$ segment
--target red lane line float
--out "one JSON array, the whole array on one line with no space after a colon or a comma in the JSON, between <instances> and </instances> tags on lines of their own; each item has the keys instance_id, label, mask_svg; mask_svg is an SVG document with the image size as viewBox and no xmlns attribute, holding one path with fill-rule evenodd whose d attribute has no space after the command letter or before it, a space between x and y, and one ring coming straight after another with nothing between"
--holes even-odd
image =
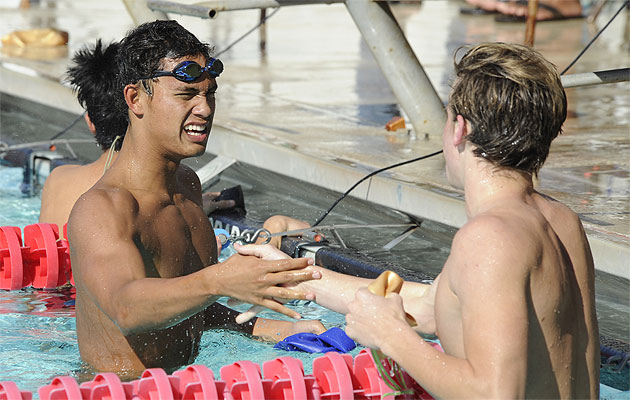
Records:
<instances>
[{"instance_id":1,"label":"red lane line float","mask_svg":"<svg viewBox=\"0 0 630 400\"><path fill-rule=\"evenodd\" d=\"M261 379L260 365L251 361L243 360L234 363L230 365L221 367L220 371L221 377L226 383L229 392L234 400L264 399L269 397L267 395L271 390L272 381L268 379Z\"/></svg>"},{"instance_id":2,"label":"red lane line float","mask_svg":"<svg viewBox=\"0 0 630 400\"><path fill-rule=\"evenodd\" d=\"M348 354L341 354L333 352L329 352L313 361L313 373L322 392L322 398L339 400L354 399L354 387L351 374L352 368L352 356Z\"/></svg>"},{"instance_id":3,"label":"red lane line float","mask_svg":"<svg viewBox=\"0 0 630 400\"><path fill-rule=\"evenodd\" d=\"M26 226L24 230L24 241L22 242L21 233L19 227L7 226L0 227L0 289L9 290L15 290L30 286L42 289L50 289L62 286L69 280L74 283L71 271L68 242L64 239L60 239L58 227L54 224L47 224L39 223ZM66 229L64 225L64 235L66 235Z\"/></svg>"},{"instance_id":4,"label":"red lane line float","mask_svg":"<svg viewBox=\"0 0 630 400\"><path fill-rule=\"evenodd\" d=\"M67 376L60 376L54 378L50 385L43 386L38 389L38 394L41 400L55 400L60 399L75 400L79 400L83 399L82 393L80 387L74 378Z\"/></svg>"},{"instance_id":5,"label":"red lane line float","mask_svg":"<svg viewBox=\"0 0 630 400\"><path fill-rule=\"evenodd\" d=\"M210 400L231 400L224 397L224 393L226 389L226 382L215 380L212 370L205 366L201 365L191 365L184 369L176 372L172 375L179 377L179 391L183 400L209 399Z\"/></svg>"},{"instance_id":6,"label":"red lane line float","mask_svg":"<svg viewBox=\"0 0 630 400\"><path fill-rule=\"evenodd\" d=\"M32 400L32 393L27 391L20 391L18 387L14 382L8 381L0 381L0 400Z\"/></svg>"},{"instance_id":7,"label":"red lane line float","mask_svg":"<svg viewBox=\"0 0 630 400\"><path fill-rule=\"evenodd\" d=\"M32 286L36 288L55 288L61 286L67 282L66 272L64 264L67 245L59 240L58 227L53 224L39 224L29 225L24 228L24 244L32 249L29 258L31 262L31 267L35 271L33 279Z\"/></svg>"},{"instance_id":8,"label":"red lane line float","mask_svg":"<svg viewBox=\"0 0 630 400\"><path fill-rule=\"evenodd\" d=\"M405 378L415 390L414 394L394 393L378 375L378 370L369 351L364 350L353 359L351 355L332 352L313 360L313 375L304 375L302 361L286 356L263 362L264 379L262 378L260 365L251 361L239 361L220 369L222 380L216 380L211 369L202 365L193 365L169 375L163 369L153 368L145 370L140 378L131 382L121 382L118 376L112 373L100 373L91 381L78 385L74 378L67 376L55 377L50 384L38 388L40 400L198 400L202 399L217 400L299 399L310 400L345 399L368 400L389 399L393 400L414 399L434 399L406 374ZM31 400L32 394L26 391L20 391L14 382L0 382L0 400Z\"/></svg>"},{"instance_id":9,"label":"red lane line float","mask_svg":"<svg viewBox=\"0 0 630 400\"><path fill-rule=\"evenodd\" d=\"M301 361L292 357L284 356L263 363L263 374L266 379L270 379L273 382L270 393L270 398L283 400L298 399L313 400L321 397L319 386L317 386L314 375L304 376L303 366Z\"/></svg>"},{"instance_id":10,"label":"red lane line float","mask_svg":"<svg viewBox=\"0 0 630 400\"><path fill-rule=\"evenodd\" d=\"M134 381L134 397L140 400L174 400L177 398L181 398L179 395L179 378L176 376L168 376L164 370L160 368L152 368L144 371L136 386Z\"/></svg>"},{"instance_id":11,"label":"red lane line float","mask_svg":"<svg viewBox=\"0 0 630 400\"><path fill-rule=\"evenodd\" d=\"M122 383L117 375L113 373L99 373L91 382L85 382L80 385L80 388L83 399L98 400L123 400L132 399L133 395L133 383Z\"/></svg>"},{"instance_id":12,"label":"red lane line float","mask_svg":"<svg viewBox=\"0 0 630 400\"><path fill-rule=\"evenodd\" d=\"M0 229L0 289L11 290L15 290L20 289L31 284L33 278L29 271L24 271L24 264L27 259L31 249L22 245L21 231L18 227L8 226L2 226Z\"/></svg>"}]
</instances>

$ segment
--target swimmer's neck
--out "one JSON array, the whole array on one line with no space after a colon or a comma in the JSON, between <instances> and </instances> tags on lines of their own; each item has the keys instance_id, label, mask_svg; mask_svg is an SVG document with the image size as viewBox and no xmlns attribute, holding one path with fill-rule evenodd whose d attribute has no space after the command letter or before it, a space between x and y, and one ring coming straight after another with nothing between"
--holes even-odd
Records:
<instances>
[{"instance_id":1,"label":"swimmer's neck","mask_svg":"<svg viewBox=\"0 0 630 400\"><path fill-rule=\"evenodd\" d=\"M476 157L471 167L465 169L464 178L464 187L466 210L467 215L469 219L474 217L488 210L506 203L516 201L527 202L527 200L535 191L531 174L509 169L494 167L486 161Z\"/></svg>"},{"instance_id":2,"label":"swimmer's neck","mask_svg":"<svg viewBox=\"0 0 630 400\"><path fill-rule=\"evenodd\" d=\"M181 160L167 157L151 145L140 145L130 137L133 135L126 135L122 147L115 160L105 175L115 174L122 185L135 190L143 190L157 192L166 192L170 194L175 193L177 185L177 173Z\"/></svg>"}]
</instances>

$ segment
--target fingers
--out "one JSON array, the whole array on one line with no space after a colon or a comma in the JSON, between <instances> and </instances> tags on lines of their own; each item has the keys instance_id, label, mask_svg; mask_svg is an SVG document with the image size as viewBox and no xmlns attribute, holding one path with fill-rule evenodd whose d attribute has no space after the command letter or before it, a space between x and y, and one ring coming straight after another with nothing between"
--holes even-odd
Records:
<instances>
[{"instance_id":1,"label":"fingers","mask_svg":"<svg viewBox=\"0 0 630 400\"><path fill-rule=\"evenodd\" d=\"M263 279L272 286L293 286L302 282L307 281L321 279L321 272L315 270L307 269L302 270L280 272L269 274Z\"/></svg>"},{"instance_id":2,"label":"fingers","mask_svg":"<svg viewBox=\"0 0 630 400\"><path fill-rule=\"evenodd\" d=\"M203 192L203 197L210 198L212 200L213 200L219 196L220 196L220 192L205 192L204 194Z\"/></svg>"},{"instance_id":3,"label":"fingers","mask_svg":"<svg viewBox=\"0 0 630 400\"><path fill-rule=\"evenodd\" d=\"M258 313L265 309L261 306L253 306L248 309L248 311L242 313L237 316L235 320L237 324L241 324L246 322L250 320L255 317Z\"/></svg>"},{"instance_id":4,"label":"fingers","mask_svg":"<svg viewBox=\"0 0 630 400\"><path fill-rule=\"evenodd\" d=\"M280 272L301 269L303 269L310 265L314 264L314 260L307 258L287 258L289 259L277 260L265 260L268 272Z\"/></svg>"},{"instance_id":5,"label":"fingers","mask_svg":"<svg viewBox=\"0 0 630 400\"><path fill-rule=\"evenodd\" d=\"M204 211L208 214L216 210L221 209L226 209L234 207L236 204L234 200L222 200L214 201L220 194L220 192L207 192L202 194L203 206Z\"/></svg>"},{"instance_id":6,"label":"fingers","mask_svg":"<svg viewBox=\"0 0 630 400\"><path fill-rule=\"evenodd\" d=\"M229 298L227 301L227 305L231 307L238 306L242 304L244 304L244 302L240 300L233 298Z\"/></svg>"},{"instance_id":7,"label":"fingers","mask_svg":"<svg viewBox=\"0 0 630 400\"><path fill-rule=\"evenodd\" d=\"M213 201L212 203L214 206L215 210L218 209L226 209L231 208L235 206L235 201L233 200L220 200L218 201Z\"/></svg>"},{"instance_id":8,"label":"fingers","mask_svg":"<svg viewBox=\"0 0 630 400\"><path fill-rule=\"evenodd\" d=\"M301 315L295 311L290 309L275 301L266 299L262 301L262 305L265 307L294 319L301 319Z\"/></svg>"},{"instance_id":9,"label":"fingers","mask_svg":"<svg viewBox=\"0 0 630 400\"><path fill-rule=\"evenodd\" d=\"M245 245L235 244L234 247L241 255L248 255L255 256L262 259L267 260L277 260L290 259L290 257L278 249L272 246L268 245Z\"/></svg>"},{"instance_id":10,"label":"fingers","mask_svg":"<svg viewBox=\"0 0 630 400\"><path fill-rule=\"evenodd\" d=\"M293 290L288 288L280 287L271 287L268 292L271 293L271 297L279 299L300 300L311 300L309 301L315 300L315 295L310 292L305 292Z\"/></svg>"}]
</instances>

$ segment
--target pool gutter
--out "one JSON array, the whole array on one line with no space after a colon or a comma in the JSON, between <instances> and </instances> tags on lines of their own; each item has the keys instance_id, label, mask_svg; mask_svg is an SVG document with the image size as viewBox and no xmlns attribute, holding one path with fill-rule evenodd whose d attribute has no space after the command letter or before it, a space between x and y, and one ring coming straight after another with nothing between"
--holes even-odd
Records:
<instances>
[{"instance_id":1,"label":"pool gutter","mask_svg":"<svg viewBox=\"0 0 630 400\"><path fill-rule=\"evenodd\" d=\"M260 140L254 135L239 131L227 123L216 121L208 148L208 152L248 163L256 167L274 171L287 176L340 192L344 192L367 173L363 170L337 162L316 157L296 151L289 146ZM463 197L455 191L417 183L404 182L393 178L376 176L369 185L359 186L352 196L423 218L429 219L455 227L461 227L466 221ZM54 79L41 76L29 69L5 62L0 64L0 85L3 91L9 94L65 111L79 114L83 112L70 88ZM618 238L584 222L593 254L596 269L630 280L630 270L627 266L627 261L630 257L630 249L625 238ZM233 145L237 136L239 146Z\"/></svg>"}]
</instances>

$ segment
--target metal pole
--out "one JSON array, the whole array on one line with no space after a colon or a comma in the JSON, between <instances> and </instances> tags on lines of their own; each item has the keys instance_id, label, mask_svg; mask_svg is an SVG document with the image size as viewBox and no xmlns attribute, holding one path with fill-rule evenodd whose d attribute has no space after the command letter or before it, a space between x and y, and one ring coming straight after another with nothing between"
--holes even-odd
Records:
<instances>
[{"instance_id":1,"label":"metal pole","mask_svg":"<svg viewBox=\"0 0 630 400\"><path fill-rule=\"evenodd\" d=\"M410 120L418 137L426 135L441 135L444 124L446 120L446 115L443 104L425 72L412 50L395 18L386 2L374 2L367 0L346 0L345 4L377 62L383 72L400 104Z\"/></svg>"},{"instance_id":2,"label":"metal pole","mask_svg":"<svg viewBox=\"0 0 630 400\"><path fill-rule=\"evenodd\" d=\"M182 4L174 1L156 0L147 0L148 6L153 10L192 16L203 18L214 18L219 12L224 11L255 9L274 8L285 6L315 4L325 4L340 3L344 0L211 0L196 2L193 4Z\"/></svg>"},{"instance_id":3,"label":"metal pole","mask_svg":"<svg viewBox=\"0 0 630 400\"><path fill-rule=\"evenodd\" d=\"M534 45L535 33L536 19L539 6L538 0L528 0L528 12L526 22L525 38L524 43L525 45L534 47L532 46Z\"/></svg>"},{"instance_id":4,"label":"metal pole","mask_svg":"<svg viewBox=\"0 0 630 400\"><path fill-rule=\"evenodd\" d=\"M151 22L155 20L167 20L169 19L165 12L152 10L149 8L147 0L122 0L129 14L136 25L139 25L146 22Z\"/></svg>"},{"instance_id":5,"label":"metal pole","mask_svg":"<svg viewBox=\"0 0 630 400\"><path fill-rule=\"evenodd\" d=\"M592 72L566 75L562 76L561 80L564 88L568 88L584 86L630 81L630 68L618 69Z\"/></svg>"}]
</instances>

